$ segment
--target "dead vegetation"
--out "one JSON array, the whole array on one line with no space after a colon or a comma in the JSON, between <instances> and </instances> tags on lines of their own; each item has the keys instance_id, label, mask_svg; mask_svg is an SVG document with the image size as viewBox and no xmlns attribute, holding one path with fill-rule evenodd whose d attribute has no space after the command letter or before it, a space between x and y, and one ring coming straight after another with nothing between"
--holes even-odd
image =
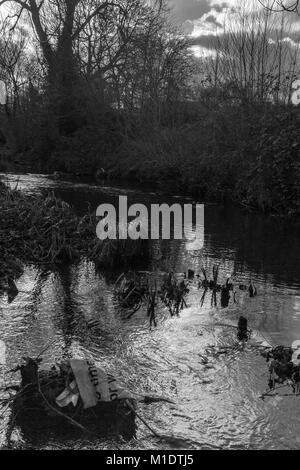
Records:
<instances>
[{"instance_id":1,"label":"dead vegetation","mask_svg":"<svg viewBox=\"0 0 300 470\"><path fill-rule=\"evenodd\" d=\"M120 436L128 440L135 436L136 430L135 401L130 399L120 399L108 402L99 401L95 407L86 409L80 395L76 404L72 403L62 408L58 406L57 399L65 390L69 390L71 385L74 381L74 375L69 363L63 363L56 365L49 371L39 369L42 359L24 358L24 363L11 372L16 373L20 371L22 380L19 387L15 387L14 394L9 398L2 401L2 405L10 407L11 412L10 423L7 429L6 439L9 447L11 442L11 435L17 426L28 436L53 430L58 433L61 425L65 431L75 430L95 438Z\"/></svg>"},{"instance_id":2,"label":"dead vegetation","mask_svg":"<svg viewBox=\"0 0 300 470\"><path fill-rule=\"evenodd\" d=\"M292 347L286 347L281 345L273 348L269 348L262 352L262 355L269 364L269 374L268 389L262 396L262 400L267 396L274 396L277 392L278 389L287 387L292 389L292 394L300 395L300 363L299 359L300 355L300 350Z\"/></svg>"},{"instance_id":3,"label":"dead vegetation","mask_svg":"<svg viewBox=\"0 0 300 470\"><path fill-rule=\"evenodd\" d=\"M164 436L155 431L139 413L137 409L138 402L147 405L158 403L164 403L175 404L171 400L165 397L136 394L127 390L111 375L100 369L91 360L68 360L55 365L49 370L39 369L43 360L40 355L36 358L25 357L21 365L10 371L11 374L21 373L21 385L7 386L4 391L9 397L0 401L4 409L0 417L3 418L6 413L10 412L10 417L6 429L6 448L13 448L12 435L16 429L20 430L27 439L36 442L42 438L46 442L53 432L57 437L71 436L71 432L79 433L78 437L82 438L97 439L119 438L126 441L136 437L137 425L136 421L140 420L151 432L155 437L173 444L176 438L172 436Z\"/></svg>"},{"instance_id":4,"label":"dead vegetation","mask_svg":"<svg viewBox=\"0 0 300 470\"><path fill-rule=\"evenodd\" d=\"M0 226L0 292L11 292L13 297L13 282L21 276L24 265L32 264L38 266L51 266L77 262L84 258L94 262L98 269L108 270L123 267L148 259L149 249L147 241L119 240L110 240L100 241L96 235L97 218L95 214L91 212L83 217L78 217L71 206L51 194L45 197L28 195L16 190L12 190L1 184L0 189L0 209L1 213Z\"/></svg>"},{"instance_id":5,"label":"dead vegetation","mask_svg":"<svg viewBox=\"0 0 300 470\"><path fill-rule=\"evenodd\" d=\"M203 289L203 293L201 299L201 307L203 307L206 297L208 292L211 292L211 307L218 307L218 300L217 293L220 297L220 304L222 308L226 308L229 306L231 298L232 298L235 305L237 302L236 298L237 290L242 291L248 291L249 297L253 298L257 296L257 290L250 280L250 286L240 285L237 287L233 284L232 279L229 277L224 284L219 284L219 266L214 265L213 268L213 275L210 279L206 270L202 267L202 272L204 279L201 279L199 274L197 277L199 278L198 286L198 290Z\"/></svg>"},{"instance_id":6,"label":"dead vegetation","mask_svg":"<svg viewBox=\"0 0 300 470\"><path fill-rule=\"evenodd\" d=\"M138 273L127 273L127 275L123 273L116 282L115 287L115 296L121 308L125 312L127 320L144 307L146 307L147 316L150 321L150 326L157 326L157 312L162 307L166 307L171 317L179 316L180 312L187 307L186 298L189 292L188 286L185 280L178 280L175 275L171 273L164 275L162 279L157 278L153 279L150 275L146 276L139 275Z\"/></svg>"}]
</instances>

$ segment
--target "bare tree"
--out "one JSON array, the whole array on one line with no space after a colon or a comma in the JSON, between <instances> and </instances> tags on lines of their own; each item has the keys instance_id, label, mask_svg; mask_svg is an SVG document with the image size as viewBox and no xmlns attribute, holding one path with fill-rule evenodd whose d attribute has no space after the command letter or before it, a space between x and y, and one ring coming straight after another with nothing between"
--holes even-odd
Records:
<instances>
[{"instance_id":1,"label":"bare tree","mask_svg":"<svg viewBox=\"0 0 300 470\"><path fill-rule=\"evenodd\" d=\"M144 21L143 27L137 28L135 31L123 62L115 69L110 82L118 97L118 105L131 112L135 110L139 112L141 116L145 116L153 122L158 120L161 109L166 103L178 100L186 82L189 73L188 52L187 54L188 42L185 37L181 36L178 31L169 25L165 16L161 13L155 16L150 15Z\"/></svg>"},{"instance_id":2,"label":"bare tree","mask_svg":"<svg viewBox=\"0 0 300 470\"><path fill-rule=\"evenodd\" d=\"M6 83L7 95L9 96L10 108L13 112L15 114L18 107L20 107L20 91L26 80L25 76L26 52L26 45L28 38L26 31L24 29L20 28L12 30L8 22L6 21L0 21L1 28L0 49L0 78Z\"/></svg>"},{"instance_id":3,"label":"bare tree","mask_svg":"<svg viewBox=\"0 0 300 470\"><path fill-rule=\"evenodd\" d=\"M63 131L70 131L78 126L79 113L78 106L78 83L80 79L78 57L75 52L76 48L80 51L81 65L84 56L86 56L90 72L93 65L93 59L92 55L95 51L95 28L104 23L109 23L111 17L119 19L117 27L111 30L105 50L101 57L106 68L116 63L129 38L127 31L129 24L127 18L132 18L133 4L136 12L143 2L139 0L132 2L127 0L1 0L0 6L5 4L13 8L13 28L20 20L29 22L36 37L47 69L47 85L52 107L53 114L58 120L59 128ZM94 52L90 49L88 53L81 50L83 37L94 36L89 42L88 47L93 46ZM119 41L114 44L119 47L112 47L113 35L118 35ZM152 8L161 9L161 1L155 1ZM98 60L102 51L98 51Z\"/></svg>"},{"instance_id":4,"label":"bare tree","mask_svg":"<svg viewBox=\"0 0 300 470\"><path fill-rule=\"evenodd\" d=\"M291 41L287 40L290 24L283 15L278 22L278 17L268 10L256 11L249 11L242 8L235 14L232 20L228 19L222 33L215 41L216 55L211 62L211 82L216 87L222 87L227 90L228 97L251 101L256 100L264 102L269 100L287 102L290 97L292 84L299 71L299 48L295 47Z\"/></svg>"},{"instance_id":5,"label":"bare tree","mask_svg":"<svg viewBox=\"0 0 300 470\"><path fill-rule=\"evenodd\" d=\"M259 4L260 3L267 9L274 12L280 12L284 11L288 12L292 12L300 14L300 0L269 0L263 1L265 0L259 0Z\"/></svg>"}]
</instances>

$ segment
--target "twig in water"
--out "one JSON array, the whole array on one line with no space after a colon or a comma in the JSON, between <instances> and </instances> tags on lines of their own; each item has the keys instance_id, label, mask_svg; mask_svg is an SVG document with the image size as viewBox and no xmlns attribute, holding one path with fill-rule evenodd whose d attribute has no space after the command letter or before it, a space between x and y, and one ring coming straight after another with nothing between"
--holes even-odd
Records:
<instances>
[{"instance_id":1,"label":"twig in water","mask_svg":"<svg viewBox=\"0 0 300 470\"><path fill-rule=\"evenodd\" d=\"M289 386L288 384L284 384L284 385L279 386L273 389L274 390L269 390L263 393L260 397L262 399L263 399L268 396L271 397L279 395L276 393L272 393L270 392L275 392L280 389L285 388ZM294 395L295 397L295 394Z\"/></svg>"},{"instance_id":2,"label":"twig in water","mask_svg":"<svg viewBox=\"0 0 300 470\"><path fill-rule=\"evenodd\" d=\"M160 438L162 437L156 432L156 431L151 428L149 424L145 421L143 417L140 416L128 400L126 400L126 403L127 405L139 420L150 430L155 437Z\"/></svg>"},{"instance_id":3,"label":"twig in water","mask_svg":"<svg viewBox=\"0 0 300 470\"><path fill-rule=\"evenodd\" d=\"M40 358L51 346L55 344L56 340L54 340L46 346L45 349L42 350L37 357L36 360Z\"/></svg>"}]
</instances>

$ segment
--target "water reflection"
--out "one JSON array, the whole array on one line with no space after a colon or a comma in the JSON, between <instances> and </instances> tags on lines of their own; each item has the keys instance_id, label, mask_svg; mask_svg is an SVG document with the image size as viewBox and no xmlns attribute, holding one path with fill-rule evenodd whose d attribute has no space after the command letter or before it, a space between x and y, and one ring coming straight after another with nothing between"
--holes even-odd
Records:
<instances>
[{"instance_id":1,"label":"water reflection","mask_svg":"<svg viewBox=\"0 0 300 470\"><path fill-rule=\"evenodd\" d=\"M200 309L201 292L197 292L197 282L190 285L189 306L177 319L170 319L165 311L160 312L158 328L150 330L144 309L129 320L123 318L114 299L113 286L110 279L96 273L93 265L84 261L73 267L65 266L53 272L28 267L17 283L21 294L10 306L5 298L0 299L1 340L5 341L8 350L6 370L13 368L25 354L37 355L49 344L44 354L45 366L50 367L54 362L70 356L91 357L100 365L116 375L128 388L137 392L162 395L171 398L177 405L162 404L143 406L141 412L153 427L164 434L174 434L182 439L187 449L197 448L272 449L300 449L300 440L296 437L300 430L297 397L283 398L276 404L271 400L261 401L258 396L265 390L267 377L265 361L253 349L235 350L230 354L214 357L212 346L228 346L235 341L234 331L210 325L220 322L236 322L241 314L246 316L257 340L266 338L275 344L289 344L300 337L300 267L299 228L285 226L259 215L246 213L236 208L208 205L205 216L205 247L200 253L186 253L184 242L155 242L152 246L152 255L147 270L185 272L191 267L197 274L203 266L210 274L215 264L220 264L220 281L224 283L230 275L236 285L253 282L258 290L258 296L250 300L247 292L238 291L236 304L231 300L227 309L212 308L209 295ZM53 187L48 178L21 177L19 184L28 189L44 191L51 186L69 202L77 202L78 211L83 211L88 201L93 208L102 202L112 201L118 194L117 189L105 189L81 185L70 186L55 182ZM116 442L94 442L68 437L64 443L53 435L47 443L34 444L44 448L115 448ZM167 444L156 441L141 424L137 440L129 445L133 448L167 448ZM130 201L145 203L157 202L161 196L130 192ZM20 443L27 436L19 436Z\"/></svg>"}]
</instances>

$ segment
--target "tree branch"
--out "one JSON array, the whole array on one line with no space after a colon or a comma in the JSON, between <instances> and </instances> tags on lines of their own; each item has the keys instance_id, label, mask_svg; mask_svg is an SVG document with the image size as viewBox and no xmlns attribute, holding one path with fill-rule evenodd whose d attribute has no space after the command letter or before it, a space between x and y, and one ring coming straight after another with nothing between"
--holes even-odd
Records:
<instances>
[{"instance_id":1,"label":"tree branch","mask_svg":"<svg viewBox=\"0 0 300 470\"><path fill-rule=\"evenodd\" d=\"M298 13L299 16L300 14L300 0L296 0L292 3L289 3L288 0L273 0L272 5L270 6L265 2L267 1L259 0L258 0L261 5L266 9L269 11L274 12L284 12L284 11L292 13Z\"/></svg>"},{"instance_id":2,"label":"tree branch","mask_svg":"<svg viewBox=\"0 0 300 470\"><path fill-rule=\"evenodd\" d=\"M22 8L27 10L30 11L30 8L26 1L19 0L1 0L0 2L0 6L4 5L6 3L15 3L19 4Z\"/></svg>"},{"instance_id":3,"label":"tree branch","mask_svg":"<svg viewBox=\"0 0 300 470\"><path fill-rule=\"evenodd\" d=\"M97 16L100 12L108 7L115 7L122 11L123 9L120 4L116 4L116 3L109 1L107 1L103 3L92 12L85 20L76 30L73 34L72 37L74 40L79 35L95 16Z\"/></svg>"}]
</instances>

